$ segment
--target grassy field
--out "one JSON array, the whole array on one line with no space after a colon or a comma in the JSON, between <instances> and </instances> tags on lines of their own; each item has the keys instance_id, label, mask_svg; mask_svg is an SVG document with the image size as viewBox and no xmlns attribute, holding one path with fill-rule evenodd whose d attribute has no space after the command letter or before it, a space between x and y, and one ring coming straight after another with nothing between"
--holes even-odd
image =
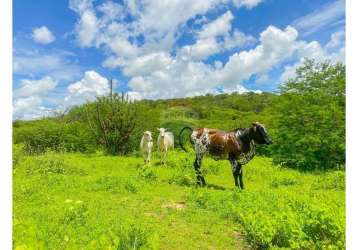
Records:
<instances>
[{"instance_id":1,"label":"grassy field","mask_svg":"<svg viewBox=\"0 0 358 250\"><path fill-rule=\"evenodd\" d=\"M323 173L304 173L272 166L270 158L255 157L244 169L245 191L235 189L230 167L227 161L215 161L205 157L203 167L208 186L202 189L195 185L194 172L192 168L193 155L175 151L170 153L165 166L158 164L156 155L149 166L143 166L141 157L112 157L99 154L88 155L51 153L35 156L26 156L20 153L14 155L13 211L13 237L15 249L253 249L276 249L280 248L303 249L345 249L345 175L343 171L335 171Z\"/></svg>"}]
</instances>

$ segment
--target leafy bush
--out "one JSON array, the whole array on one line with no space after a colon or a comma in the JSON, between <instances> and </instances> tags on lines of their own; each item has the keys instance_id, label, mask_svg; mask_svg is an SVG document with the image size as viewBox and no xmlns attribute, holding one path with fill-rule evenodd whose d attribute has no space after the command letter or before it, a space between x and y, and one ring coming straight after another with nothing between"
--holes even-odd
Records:
<instances>
[{"instance_id":1,"label":"leafy bush","mask_svg":"<svg viewBox=\"0 0 358 250\"><path fill-rule=\"evenodd\" d=\"M148 182L154 182L156 181L158 177L157 175L152 168L147 165L145 165L143 166L138 168L137 173L137 178L141 179Z\"/></svg>"},{"instance_id":2,"label":"leafy bush","mask_svg":"<svg viewBox=\"0 0 358 250\"><path fill-rule=\"evenodd\" d=\"M247 240L256 248L261 249L281 248L298 249L344 249L345 245L344 211L333 208L325 208L321 202L314 203L312 199L305 200L286 197L285 192L279 195L269 192L265 193L233 191L227 192L218 192L214 193L204 189L193 189L187 197L187 203L196 208L214 211L224 217L229 218L243 226Z\"/></svg>"},{"instance_id":3,"label":"leafy bush","mask_svg":"<svg viewBox=\"0 0 358 250\"><path fill-rule=\"evenodd\" d=\"M96 142L89 129L85 123L75 122L71 122L58 118L52 118L29 122L22 122L18 121L16 126L14 126L14 131L13 135L14 143L16 144L20 143L24 145L24 151L31 154L36 153L43 153L49 150L55 151L80 152L87 153L94 152L96 148Z\"/></svg>"},{"instance_id":4,"label":"leafy bush","mask_svg":"<svg viewBox=\"0 0 358 250\"><path fill-rule=\"evenodd\" d=\"M105 247L111 246L110 249L115 248L113 249L126 250L131 249L135 250L146 249L151 250L158 249L158 239L156 235L153 231L146 226L141 224L139 221L127 221L123 220L121 223L114 228L110 228L109 234L110 236L109 241L101 247Z\"/></svg>"},{"instance_id":5,"label":"leafy bush","mask_svg":"<svg viewBox=\"0 0 358 250\"><path fill-rule=\"evenodd\" d=\"M95 102L86 104L84 108L87 114L87 120L98 143L103 146L105 152L112 155L125 154L133 151L138 148L141 136L145 130L152 130L159 125L159 115L156 114L154 109L150 109L142 102L131 101L128 96L116 94L112 96L97 97Z\"/></svg>"},{"instance_id":6,"label":"leafy bush","mask_svg":"<svg viewBox=\"0 0 358 250\"><path fill-rule=\"evenodd\" d=\"M174 184L182 186L191 186L196 184L194 176L193 171L189 171L185 169L180 169L168 179L169 184Z\"/></svg>"},{"instance_id":7,"label":"leafy bush","mask_svg":"<svg viewBox=\"0 0 358 250\"><path fill-rule=\"evenodd\" d=\"M345 164L345 66L339 63L333 65L328 62L322 63L316 63L308 59L296 72L297 76L284 84L281 88L281 95L275 106L276 120L273 150L274 162L291 167L307 170L320 169L328 169L337 168Z\"/></svg>"},{"instance_id":8,"label":"leafy bush","mask_svg":"<svg viewBox=\"0 0 358 250\"><path fill-rule=\"evenodd\" d=\"M138 183L131 178L125 181L124 186L125 190L126 190L131 193L137 193L139 189L139 187Z\"/></svg>"}]
</instances>

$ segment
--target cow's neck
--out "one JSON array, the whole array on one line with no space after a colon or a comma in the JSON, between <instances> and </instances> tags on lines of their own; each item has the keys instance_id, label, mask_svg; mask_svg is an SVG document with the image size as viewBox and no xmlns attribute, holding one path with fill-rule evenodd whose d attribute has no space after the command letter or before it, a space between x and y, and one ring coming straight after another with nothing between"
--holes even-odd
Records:
<instances>
[{"instance_id":1,"label":"cow's neck","mask_svg":"<svg viewBox=\"0 0 358 250\"><path fill-rule=\"evenodd\" d=\"M240 131L240 133L239 137L242 143L242 150L243 152L247 152L250 151L250 144L252 140L251 136L250 135L250 128L246 128L246 129Z\"/></svg>"}]
</instances>

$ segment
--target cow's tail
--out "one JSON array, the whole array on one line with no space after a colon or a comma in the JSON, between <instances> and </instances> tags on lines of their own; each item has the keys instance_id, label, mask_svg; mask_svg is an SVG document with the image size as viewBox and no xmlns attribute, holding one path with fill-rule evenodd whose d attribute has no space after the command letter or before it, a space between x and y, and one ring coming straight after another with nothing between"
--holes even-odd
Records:
<instances>
[{"instance_id":1,"label":"cow's tail","mask_svg":"<svg viewBox=\"0 0 358 250\"><path fill-rule=\"evenodd\" d=\"M187 126L183 128L182 129L179 134L179 144L182 150L185 150L183 151L188 152L186 148L183 146L182 139L182 133L186 130L191 130L189 131L193 132L193 128ZM191 143L192 145L193 143L191 139L190 137L189 139Z\"/></svg>"}]
</instances>

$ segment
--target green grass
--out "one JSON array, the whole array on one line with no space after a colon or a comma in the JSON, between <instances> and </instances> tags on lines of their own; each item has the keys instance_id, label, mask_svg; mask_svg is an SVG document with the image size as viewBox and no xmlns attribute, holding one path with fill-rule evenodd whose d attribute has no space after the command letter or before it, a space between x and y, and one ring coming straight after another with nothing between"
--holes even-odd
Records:
<instances>
[{"instance_id":1,"label":"green grass","mask_svg":"<svg viewBox=\"0 0 358 250\"><path fill-rule=\"evenodd\" d=\"M205 189L195 186L195 177L192 167L193 155L180 152L171 152L165 166L159 165L156 155L149 166L143 166L141 157L112 157L99 154L90 155L49 153L37 156L18 156L14 165L13 208L13 240L15 249L249 249L253 248L264 249L290 248L295 249L345 249L345 177L344 172L304 173L272 166L270 159L258 157L244 167L244 179L247 189L242 191L235 188L228 161L215 161L205 157L203 168L208 185Z\"/></svg>"}]
</instances>

